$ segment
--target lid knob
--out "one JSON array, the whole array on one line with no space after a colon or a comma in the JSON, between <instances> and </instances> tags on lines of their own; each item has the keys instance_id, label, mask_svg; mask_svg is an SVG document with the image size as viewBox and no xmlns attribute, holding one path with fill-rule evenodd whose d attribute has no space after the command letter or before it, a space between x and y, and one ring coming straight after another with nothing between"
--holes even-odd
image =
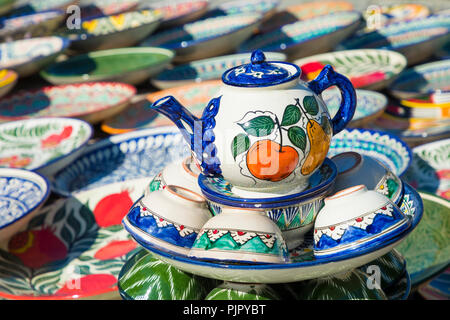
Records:
<instances>
[{"instance_id":1,"label":"lid knob","mask_svg":"<svg viewBox=\"0 0 450 320\"><path fill-rule=\"evenodd\" d=\"M263 52L259 49L256 49L258 50L253 51L251 55L251 62L253 65L258 64L260 64L266 61L266 58Z\"/></svg>"}]
</instances>

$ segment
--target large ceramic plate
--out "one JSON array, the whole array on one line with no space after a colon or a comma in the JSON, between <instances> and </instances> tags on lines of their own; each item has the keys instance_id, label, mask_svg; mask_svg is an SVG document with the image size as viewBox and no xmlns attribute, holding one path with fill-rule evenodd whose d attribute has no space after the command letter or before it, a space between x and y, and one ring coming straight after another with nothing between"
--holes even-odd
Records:
<instances>
[{"instance_id":1,"label":"large ceramic plate","mask_svg":"<svg viewBox=\"0 0 450 320\"><path fill-rule=\"evenodd\" d=\"M132 235L135 240L159 259L185 272L216 279L238 282L265 283L279 283L292 282L323 277L356 268L385 254L398 244L416 227L422 216L423 210L421 198L414 189L405 184L405 195L400 209L411 219L411 227L397 237L390 239L378 247L372 247L338 258L324 258L316 259L312 252L312 233L307 234L305 243L299 247L290 252L290 262L282 264L237 264L219 263L190 258L185 255L167 251L145 240L145 236L126 222L128 218L124 218L124 226Z\"/></svg>"},{"instance_id":2,"label":"large ceramic plate","mask_svg":"<svg viewBox=\"0 0 450 320\"><path fill-rule=\"evenodd\" d=\"M22 119L41 117L74 117L82 119L92 123L98 122L120 111L128 105L129 101L136 91L135 87L122 83L113 83L102 82L98 83L91 83L44 87L40 89L32 91L22 91L3 99L0 103L0 122Z\"/></svg>"},{"instance_id":3,"label":"large ceramic plate","mask_svg":"<svg viewBox=\"0 0 450 320\"><path fill-rule=\"evenodd\" d=\"M106 81L114 81L123 82L134 85L138 84L159 73L170 63L174 56L173 52L169 50L161 48L141 48L131 47L129 48L123 48L95 51L87 54L74 56L64 61L56 63L51 65L40 73L42 77L53 84L69 84L81 82Z\"/></svg>"},{"instance_id":4,"label":"large ceramic plate","mask_svg":"<svg viewBox=\"0 0 450 320\"><path fill-rule=\"evenodd\" d=\"M346 50L316 55L294 61L298 65L302 68L302 78L309 81L314 79L320 72L326 64L332 65L335 70L349 78L355 88L363 88L371 90L379 90L384 88L390 84L399 73L403 71L407 63L406 58L401 54L394 51L377 49L357 49L353 50Z\"/></svg>"},{"instance_id":5,"label":"large ceramic plate","mask_svg":"<svg viewBox=\"0 0 450 320\"><path fill-rule=\"evenodd\" d=\"M148 181L146 178L114 184L79 194L75 197L58 200L51 205L41 209L24 230L11 238L5 249L0 251L0 297L8 299L47 299L51 300L64 299L119 299L117 288L117 277L123 265L134 253L137 246L120 224L123 216L127 213L130 206L139 196Z\"/></svg>"},{"instance_id":6,"label":"large ceramic plate","mask_svg":"<svg viewBox=\"0 0 450 320\"><path fill-rule=\"evenodd\" d=\"M171 120L155 111L150 108L153 102L168 95L174 96L189 110L196 116L201 116L203 110L207 105L211 98L215 97L219 90L222 82L218 80L212 80L159 91L150 94L145 98L138 101L132 104L120 113L104 121L101 126L101 129L108 134L118 134L144 128L174 125Z\"/></svg>"},{"instance_id":7,"label":"large ceramic plate","mask_svg":"<svg viewBox=\"0 0 450 320\"><path fill-rule=\"evenodd\" d=\"M49 176L69 163L80 153L92 135L93 130L89 124L83 121L77 119L63 118L38 118L33 119L14 121L0 124L0 167L6 167L19 168L38 171L44 175Z\"/></svg>"},{"instance_id":8,"label":"large ceramic plate","mask_svg":"<svg viewBox=\"0 0 450 320\"><path fill-rule=\"evenodd\" d=\"M284 26L277 30L263 34L257 35L242 44L239 48L239 52L250 52L257 49L265 51L283 52L287 55L289 60L306 57L323 52L331 51L335 46L354 32L360 25L361 13L354 11L348 12L339 12L332 14L321 16L308 20L295 22Z\"/></svg>"},{"instance_id":9,"label":"large ceramic plate","mask_svg":"<svg viewBox=\"0 0 450 320\"><path fill-rule=\"evenodd\" d=\"M10 92L17 82L18 78L18 74L14 71L12 70L2 69L4 70L0 70L0 98L7 94L9 92Z\"/></svg>"}]
</instances>

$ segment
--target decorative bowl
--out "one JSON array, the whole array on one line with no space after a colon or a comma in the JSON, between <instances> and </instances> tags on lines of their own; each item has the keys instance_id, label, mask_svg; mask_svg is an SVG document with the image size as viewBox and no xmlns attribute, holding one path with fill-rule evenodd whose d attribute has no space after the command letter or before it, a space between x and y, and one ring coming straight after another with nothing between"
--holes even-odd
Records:
<instances>
[{"instance_id":1,"label":"decorative bowl","mask_svg":"<svg viewBox=\"0 0 450 320\"><path fill-rule=\"evenodd\" d=\"M123 13L109 16L95 18L81 21L81 29L70 29L64 28L59 33L60 36L67 38L71 41L70 48L78 52L89 52L93 51L127 47L132 47L147 37L158 27L162 17L162 13L156 10L142 10Z\"/></svg>"},{"instance_id":2,"label":"decorative bowl","mask_svg":"<svg viewBox=\"0 0 450 320\"><path fill-rule=\"evenodd\" d=\"M12 89L16 84L18 79L18 75L15 71L6 69L2 69L4 70L0 70L0 98L4 96L12 90Z\"/></svg>"},{"instance_id":3,"label":"decorative bowl","mask_svg":"<svg viewBox=\"0 0 450 320\"><path fill-rule=\"evenodd\" d=\"M151 83L155 86L161 89L166 89L179 86L211 80L221 79L223 73L229 69L244 64L248 61L248 54L235 54L201 60L197 60L186 64L181 64L163 71L155 78L151 79ZM285 61L287 56L282 53L265 52L267 59L271 61Z\"/></svg>"},{"instance_id":4,"label":"decorative bowl","mask_svg":"<svg viewBox=\"0 0 450 320\"><path fill-rule=\"evenodd\" d=\"M211 290L205 298L205 300L245 300L249 301L254 300L281 300L281 298L277 292L269 285L265 284L256 284L258 283L251 284L231 282L225 281L215 288Z\"/></svg>"},{"instance_id":5,"label":"decorative bowl","mask_svg":"<svg viewBox=\"0 0 450 320\"><path fill-rule=\"evenodd\" d=\"M50 188L47 179L39 174L31 171L13 168L0 168L0 196L2 200L0 208L0 246L3 250L9 239L17 232L21 230L45 202L50 194Z\"/></svg>"},{"instance_id":6,"label":"decorative bowl","mask_svg":"<svg viewBox=\"0 0 450 320\"><path fill-rule=\"evenodd\" d=\"M281 1L279 0L248 0L244 2L237 0L233 0L231 1L227 1L218 5L213 9L210 10L206 15L207 17L225 15L256 13L260 14L263 18L263 20L267 20L276 12L277 8Z\"/></svg>"},{"instance_id":7,"label":"decorative bowl","mask_svg":"<svg viewBox=\"0 0 450 320\"><path fill-rule=\"evenodd\" d=\"M402 22L394 23L381 29L366 33L358 34L344 41L337 49L356 49L373 48L393 50L402 53L407 59L408 65L413 65L425 60L429 57L450 38L449 27L450 29L450 16L431 16L426 18Z\"/></svg>"},{"instance_id":8,"label":"decorative bowl","mask_svg":"<svg viewBox=\"0 0 450 320\"><path fill-rule=\"evenodd\" d=\"M80 82L107 81L115 81L124 82L133 85L141 83L150 77L154 76L163 70L171 61L174 55L172 51L161 48L141 48L131 47L97 51L82 55L75 56L63 61L51 65L40 73L42 77L53 84L70 84Z\"/></svg>"},{"instance_id":9,"label":"decorative bowl","mask_svg":"<svg viewBox=\"0 0 450 320\"><path fill-rule=\"evenodd\" d=\"M330 64L338 72L348 77L355 88L362 88L370 90L379 90L388 86L395 78L399 73L403 71L407 64L406 58L400 53L394 51L378 49L356 49L348 50L338 51L316 55L294 61L294 63L301 67L305 80L313 80L326 64Z\"/></svg>"},{"instance_id":10,"label":"decorative bowl","mask_svg":"<svg viewBox=\"0 0 450 320\"><path fill-rule=\"evenodd\" d=\"M167 48L176 51L174 61L178 63L187 62L222 55L233 52L243 41L250 37L259 24L261 19L261 15L253 13L242 14L214 17L197 21L156 33L141 43L140 46L146 47L151 46Z\"/></svg>"},{"instance_id":11,"label":"decorative bowl","mask_svg":"<svg viewBox=\"0 0 450 320\"><path fill-rule=\"evenodd\" d=\"M96 123L119 112L125 108L136 91L134 87L124 83L104 82L98 82L94 83L84 83L68 85L43 87L37 90L29 91L22 91L3 99L0 103L0 122L41 117L75 117L92 123Z\"/></svg>"},{"instance_id":12,"label":"decorative bowl","mask_svg":"<svg viewBox=\"0 0 450 320\"><path fill-rule=\"evenodd\" d=\"M66 118L38 118L36 119L31 119L7 122L0 124L0 138L2 142L0 146L0 167L18 168L36 171L47 177L64 167L81 154L85 146L93 133L92 127L87 123L81 120Z\"/></svg>"},{"instance_id":13,"label":"decorative bowl","mask_svg":"<svg viewBox=\"0 0 450 320\"><path fill-rule=\"evenodd\" d=\"M70 5L76 4L81 0L48 0L44 1L20 1L20 6L16 7L12 13L13 14L26 14L40 12L50 10L61 10L65 12Z\"/></svg>"},{"instance_id":14,"label":"decorative bowl","mask_svg":"<svg viewBox=\"0 0 450 320\"><path fill-rule=\"evenodd\" d=\"M266 51L283 52L288 56L288 60L292 60L313 55L319 53L330 51L340 42L356 31L361 21L361 13L354 11L350 12L339 12L332 14L321 16L305 21L300 21L285 25L279 29L271 32L254 36L242 44L239 48L239 52L250 52L256 49L260 49Z\"/></svg>"},{"instance_id":15,"label":"decorative bowl","mask_svg":"<svg viewBox=\"0 0 450 320\"><path fill-rule=\"evenodd\" d=\"M221 214L213 217L204 224L197 236L187 256L197 259L227 261L245 263L283 263L288 261L288 253L286 245L280 230L273 221L262 212L236 208L225 208Z\"/></svg>"},{"instance_id":16,"label":"decorative bowl","mask_svg":"<svg viewBox=\"0 0 450 320\"><path fill-rule=\"evenodd\" d=\"M5 42L0 44L0 68L5 68L12 69L18 73L20 78L29 76L37 72L55 60L57 56L64 52L69 45L69 41L60 37L52 36L50 37L42 37Z\"/></svg>"},{"instance_id":17,"label":"decorative bowl","mask_svg":"<svg viewBox=\"0 0 450 320\"><path fill-rule=\"evenodd\" d=\"M97 0L93 1L89 0L87 2L83 1L80 3L81 17L82 20L86 20L99 17L114 15L125 12L137 9L136 8L139 4L139 0Z\"/></svg>"},{"instance_id":18,"label":"decorative bowl","mask_svg":"<svg viewBox=\"0 0 450 320\"><path fill-rule=\"evenodd\" d=\"M314 254L316 258L329 257L335 257L341 255L345 255L365 247L377 246L389 240L402 233L409 228L410 224L409 220L399 208L385 196L373 190L369 190L363 185L358 185L340 191L325 199L323 208L319 211L314 224Z\"/></svg>"},{"instance_id":19,"label":"decorative bowl","mask_svg":"<svg viewBox=\"0 0 450 320\"><path fill-rule=\"evenodd\" d=\"M421 119L425 122L445 123L450 117L450 104L447 102L436 103L433 97L437 94L433 94L417 98L401 100L399 104L394 102L388 105L386 109L386 114L405 119Z\"/></svg>"}]
</instances>

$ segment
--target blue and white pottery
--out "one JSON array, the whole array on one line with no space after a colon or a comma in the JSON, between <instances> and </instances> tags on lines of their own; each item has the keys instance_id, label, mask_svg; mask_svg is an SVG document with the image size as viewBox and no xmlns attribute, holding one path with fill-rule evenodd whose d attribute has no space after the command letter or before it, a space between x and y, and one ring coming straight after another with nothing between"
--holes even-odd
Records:
<instances>
[{"instance_id":1,"label":"blue and white pottery","mask_svg":"<svg viewBox=\"0 0 450 320\"><path fill-rule=\"evenodd\" d=\"M399 209L409 218L410 224L404 232L375 246L368 246L339 257L325 257L318 259L313 256L313 233L308 233L303 244L290 252L290 261L286 263L264 263L260 264L228 263L219 263L212 261L207 261L191 258L185 255L174 254L151 245L138 235L128 230L136 241L149 251L157 258L183 271L201 276L228 281L251 283L281 283L292 282L324 277L329 275L351 270L361 266L380 257L389 252L405 238L415 228L422 218L423 210L422 200L416 191L405 183L405 195Z\"/></svg>"},{"instance_id":2,"label":"blue and white pottery","mask_svg":"<svg viewBox=\"0 0 450 320\"><path fill-rule=\"evenodd\" d=\"M244 1L238 0L234 0L232 1L227 1L218 5L218 6L211 10L207 15L208 16L228 15L250 13L258 13L262 15L266 19L270 17L277 9L281 1L279 0L248 0Z\"/></svg>"},{"instance_id":3,"label":"blue and white pottery","mask_svg":"<svg viewBox=\"0 0 450 320\"><path fill-rule=\"evenodd\" d=\"M274 61L267 61L262 50L255 50L251 55L251 63L229 69L222 76L223 83L216 97L211 100L204 110L201 118L196 117L172 96L166 96L153 103L151 108L163 114L173 121L181 131L206 175L220 175L242 193L255 191L280 194L288 192L295 193L306 189L310 177L322 164L329 149L329 144L332 136L340 131L350 122L356 107L356 93L350 81L327 65L315 79L307 83L300 80L301 70L297 65L286 62ZM334 85L340 88L343 96L338 113L331 119L326 106L320 96L321 92Z\"/></svg>"},{"instance_id":4,"label":"blue and white pottery","mask_svg":"<svg viewBox=\"0 0 450 320\"><path fill-rule=\"evenodd\" d=\"M4 245L7 245L7 240L22 228L27 225L27 223L45 202L50 194L50 188L47 179L39 174L27 170L8 168L0 168L0 245L4 250Z\"/></svg>"},{"instance_id":5,"label":"blue and white pottery","mask_svg":"<svg viewBox=\"0 0 450 320\"><path fill-rule=\"evenodd\" d=\"M373 190L368 190L366 186L362 185L358 185L340 191L324 200L324 206L319 212L316 218L314 226L314 254L316 258L331 257L335 257L357 251L365 247L377 246L402 233L410 227L410 221L400 209L391 201L385 196Z\"/></svg>"},{"instance_id":6,"label":"blue and white pottery","mask_svg":"<svg viewBox=\"0 0 450 320\"><path fill-rule=\"evenodd\" d=\"M168 251L184 254L188 253L204 224L211 218L206 202L203 196L190 190L179 186L167 185L164 189L153 192L139 199L133 206L123 221L127 228L140 235L149 242Z\"/></svg>"}]
</instances>

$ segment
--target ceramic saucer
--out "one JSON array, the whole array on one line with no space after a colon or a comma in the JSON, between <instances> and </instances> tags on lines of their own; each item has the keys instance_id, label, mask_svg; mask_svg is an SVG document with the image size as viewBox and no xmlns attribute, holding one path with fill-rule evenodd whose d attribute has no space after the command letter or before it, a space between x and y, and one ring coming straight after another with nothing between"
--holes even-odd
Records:
<instances>
[{"instance_id":1,"label":"ceramic saucer","mask_svg":"<svg viewBox=\"0 0 450 320\"><path fill-rule=\"evenodd\" d=\"M4 70L0 70L0 98L7 94L7 93L11 91L16 84L18 79L18 75L15 71L11 70L3 69Z\"/></svg>"}]
</instances>

